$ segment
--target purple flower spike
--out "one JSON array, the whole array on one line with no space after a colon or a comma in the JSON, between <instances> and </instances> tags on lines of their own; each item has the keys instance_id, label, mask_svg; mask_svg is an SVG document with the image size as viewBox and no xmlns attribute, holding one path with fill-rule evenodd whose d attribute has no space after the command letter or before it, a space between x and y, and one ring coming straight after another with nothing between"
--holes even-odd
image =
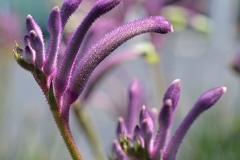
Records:
<instances>
[{"instance_id":1,"label":"purple flower spike","mask_svg":"<svg viewBox=\"0 0 240 160\"><path fill-rule=\"evenodd\" d=\"M39 66L37 67L41 69L43 66L43 65L45 58L44 49L44 45L43 41L42 41L40 36L37 34L35 30L31 30L29 34L31 46L33 50L34 48L36 55L36 65Z\"/></svg>"},{"instance_id":2,"label":"purple flower spike","mask_svg":"<svg viewBox=\"0 0 240 160\"><path fill-rule=\"evenodd\" d=\"M118 136L121 135L126 135L127 134L127 130L126 125L123 118L121 117L118 118L117 134Z\"/></svg>"},{"instance_id":3,"label":"purple flower spike","mask_svg":"<svg viewBox=\"0 0 240 160\"><path fill-rule=\"evenodd\" d=\"M182 141L193 122L194 122L199 115L216 103L221 96L226 92L226 87L217 87L219 88L215 88L204 93L198 100L192 109L185 118L176 131L169 144L164 152L163 157L164 160L175 160L178 149Z\"/></svg>"},{"instance_id":4,"label":"purple flower spike","mask_svg":"<svg viewBox=\"0 0 240 160\"><path fill-rule=\"evenodd\" d=\"M138 79L134 79L131 84L129 90L129 104L126 119L126 124L128 131L129 134L132 134L133 132L135 123L139 108L141 92L139 81Z\"/></svg>"},{"instance_id":5,"label":"purple flower spike","mask_svg":"<svg viewBox=\"0 0 240 160\"><path fill-rule=\"evenodd\" d=\"M152 156L153 159L156 159L156 157L160 157L160 154L162 150L163 150L165 145L168 140L168 136L169 137L172 124L173 119L173 115L172 100L168 99L169 100L166 100L160 112L158 119L159 124L159 128L154 145L154 148L151 156Z\"/></svg>"},{"instance_id":6,"label":"purple flower spike","mask_svg":"<svg viewBox=\"0 0 240 160\"><path fill-rule=\"evenodd\" d=\"M62 29L61 28L61 22L60 11L58 7L54 7L52 10L52 11L49 16L48 23L48 30L50 34L50 38L47 49L46 56L46 60L43 70L46 75L50 75L54 73L56 69L56 64L59 47L61 36Z\"/></svg>"},{"instance_id":7,"label":"purple flower spike","mask_svg":"<svg viewBox=\"0 0 240 160\"><path fill-rule=\"evenodd\" d=\"M67 104L72 104L78 97L82 91L90 75L100 62L114 50L123 43L133 37L143 33L150 32L155 32L164 34L173 31L172 25L170 23L166 18L159 16L152 17L143 19L128 23L124 25L117 28L111 32L105 35L105 37L103 38L86 53L81 60L76 66L72 74L72 77L70 81L69 86L64 98ZM64 78L65 81L66 77L58 77L59 80ZM63 65L66 66L68 65Z\"/></svg>"},{"instance_id":8,"label":"purple flower spike","mask_svg":"<svg viewBox=\"0 0 240 160\"><path fill-rule=\"evenodd\" d=\"M64 55L59 69L57 72L56 78L54 83L54 87L56 94L56 95L61 96L64 92L68 84L70 77L75 61L78 52L84 38L88 30L94 21L99 17L105 13L109 11L122 1L123 0L100 0L95 3L95 4L91 10L85 18L77 29L69 43ZM76 100L79 95L79 93L77 96L70 104ZM59 101L62 97L56 97Z\"/></svg>"},{"instance_id":9,"label":"purple flower spike","mask_svg":"<svg viewBox=\"0 0 240 160\"><path fill-rule=\"evenodd\" d=\"M165 94L163 99L163 103L165 103L166 100L171 99L172 101L172 106L174 111L178 103L180 95L180 79L177 79L173 81L168 88Z\"/></svg>"},{"instance_id":10,"label":"purple flower spike","mask_svg":"<svg viewBox=\"0 0 240 160\"><path fill-rule=\"evenodd\" d=\"M62 24L62 28L63 30L67 22L70 17L76 10L79 6L82 1L83 0L64 0L63 4L61 8L61 14Z\"/></svg>"}]
</instances>

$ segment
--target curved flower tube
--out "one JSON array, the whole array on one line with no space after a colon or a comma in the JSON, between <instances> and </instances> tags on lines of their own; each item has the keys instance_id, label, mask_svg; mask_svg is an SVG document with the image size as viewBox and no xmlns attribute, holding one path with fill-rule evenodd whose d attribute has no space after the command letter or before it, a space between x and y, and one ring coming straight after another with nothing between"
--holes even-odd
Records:
<instances>
[{"instance_id":1,"label":"curved flower tube","mask_svg":"<svg viewBox=\"0 0 240 160\"><path fill-rule=\"evenodd\" d=\"M171 32L173 32L173 28L169 21L165 17L159 16L151 17L143 19L128 23L115 29L106 35L90 49L76 65L75 69L72 74L70 81L69 86L64 96L64 105L67 106L72 103L76 100L83 90L89 77L93 71L101 61L120 45L128 40L133 37L143 33L150 32L154 32L164 34Z\"/></svg>"},{"instance_id":2,"label":"curved flower tube","mask_svg":"<svg viewBox=\"0 0 240 160\"><path fill-rule=\"evenodd\" d=\"M116 6L122 1L120 0L100 0L95 3L95 4L91 10L84 19L77 29L69 43L64 54L60 63L59 68L57 72L53 86L54 86L54 90L58 101L62 101L62 96L68 85L69 81L75 62L77 55L83 40L87 32L94 21L99 17L112 9Z\"/></svg>"}]
</instances>

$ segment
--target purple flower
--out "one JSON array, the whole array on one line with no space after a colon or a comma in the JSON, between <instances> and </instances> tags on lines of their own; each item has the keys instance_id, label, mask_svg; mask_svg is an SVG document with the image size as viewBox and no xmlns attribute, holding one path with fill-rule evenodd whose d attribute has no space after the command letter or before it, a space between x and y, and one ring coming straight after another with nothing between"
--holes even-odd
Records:
<instances>
[{"instance_id":1,"label":"purple flower","mask_svg":"<svg viewBox=\"0 0 240 160\"><path fill-rule=\"evenodd\" d=\"M50 38L46 48L45 47L43 35L40 27L31 15L28 15L26 21L27 34L24 39L25 45L24 49L22 49L16 45L14 52L14 56L17 62L24 68L32 73L35 79L42 89L50 105L53 104L57 105L58 112L65 118L66 122L68 122L69 110L70 106L79 96L82 92L91 74L101 61L119 46L131 38L143 33L153 32L165 34L173 31L173 28L169 21L164 17L158 16L146 18L134 21L118 27L107 34L87 50L85 49L80 49L87 33L95 20L99 17L113 9L113 8L123 1L121 0L100 0L96 1L92 8L80 24L70 40L63 55L59 59L59 50L62 36L66 24L71 15L73 14L80 4L82 0L64 0L62 8L54 7L49 16L47 24L48 31L50 34ZM83 53L79 53L79 51L84 51ZM76 58L81 54L80 58Z\"/></svg>"},{"instance_id":2,"label":"purple flower","mask_svg":"<svg viewBox=\"0 0 240 160\"><path fill-rule=\"evenodd\" d=\"M40 27L31 15L27 15L26 23L27 33L24 38L24 43L25 47L22 49L16 44L14 51L14 57L20 66L31 72L36 81L41 88L47 100L56 123L68 149L73 159L77 159L82 160L81 156L73 139L69 125L69 114L70 106L75 102L82 92L92 72L109 54L126 41L142 33L153 32L164 34L171 32L173 32L173 28L169 21L164 17L160 16L151 17L137 20L115 28L114 30L110 31L96 43L91 45L90 49L86 50L84 48L81 50L82 44L90 28L97 18L108 12L118 5L123 0L100 0L96 1L92 8L80 24L67 44L65 52L63 55L59 56L59 52L63 33L66 24L71 15L76 11L82 0L64 0L63 4L61 8L55 7L52 10L48 18L47 27L50 37L45 49L44 38ZM146 136L135 137L135 139L142 139L147 137L151 141L153 126L152 118L143 120L141 127L146 129L140 131ZM119 135L126 135L129 131L132 132L133 128L132 123L133 119L129 117L126 127L123 119L119 119L119 127L118 131ZM130 96L132 100L128 106L132 106L132 112L136 111L138 98L134 100L134 97L138 97L138 89L137 84L134 84ZM117 156L124 158L125 156L122 152L118 152ZM144 141L144 143L151 147L153 142ZM115 150L117 151L120 145L115 143ZM79 51L84 51L84 52L79 54Z\"/></svg>"},{"instance_id":3,"label":"purple flower","mask_svg":"<svg viewBox=\"0 0 240 160\"><path fill-rule=\"evenodd\" d=\"M226 87L220 87L214 88L202 94L193 107L182 122L171 138L170 137L170 132L173 120L174 110L176 107L179 99L180 91L180 80L178 79L171 83L166 92L163 99L163 105L161 109L158 117L158 121L159 127L156 135L154 137L154 122L150 115L150 113L145 106L141 110L139 118L139 125L136 125L135 130L132 134L123 132L120 136L118 133L118 143L116 139L114 142L115 146L113 150L113 159L132 159L165 160L175 160L180 145L188 130L193 123L198 117L202 113L206 110L213 106L226 91ZM116 144L121 144L121 148L116 148ZM120 122L124 123L123 118Z\"/></svg>"}]
</instances>

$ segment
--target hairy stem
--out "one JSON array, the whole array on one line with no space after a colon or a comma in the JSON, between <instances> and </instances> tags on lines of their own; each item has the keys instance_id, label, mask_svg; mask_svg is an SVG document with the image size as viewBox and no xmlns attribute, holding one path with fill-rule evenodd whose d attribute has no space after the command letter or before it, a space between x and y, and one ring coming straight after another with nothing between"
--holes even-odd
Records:
<instances>
[{"instance_id":1,"label":"hairy stem","mask_svg":"<svg viewBox=\"0 0 240 160\"><path fill-rule=\"evenodd\" d=\"M82 160L81 154L80 153L76 145L70 130L68 116L66 117L65 115L67 114L61 114L61 112L59 110L53 94L52 85L49 90L49 95L48 99L50 107L50 109L52 113L54 119L56 123L61 135L64 141L66 146L68 149L71 156L73 160Z\"/></svg>"}]
</instances>

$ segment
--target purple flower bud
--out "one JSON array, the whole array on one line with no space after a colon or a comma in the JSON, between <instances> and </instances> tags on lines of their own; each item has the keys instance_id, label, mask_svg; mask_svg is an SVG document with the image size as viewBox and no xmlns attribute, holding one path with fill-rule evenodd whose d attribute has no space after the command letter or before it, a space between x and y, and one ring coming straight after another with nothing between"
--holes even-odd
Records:
<instances>
[{"instance_id":1,"label":"purple flower bud","mask_svg":"<svg viewBox=\"0 0 240 160\"><path fill-rule=\"evenodd\" d=\"M135 78L132 82L129 88L129 104L126 119L126 124L128 131L129 134L132 134L133 132L134 127L136 119L139 109L140 98L141 94L141 90L140 85L138 79Z\"/></svg>"},{"instance_id":2,"label":"purple flower bud","mask_svg":"<svg viewBox=\"0 0 240 160\"><path fill-rule=\"evenodd\" d=\"M27 46L31 46L30 42L30 38L29 35L25 35L24 38L24 45Z\"/></svg>"},{"instance_id":3,"label":"purple flower bud","mask_svg":"<svg viewBox=\"0 0 240 160\"><path fill-rule=\"evenodd\" d=\"M165 145L168 140L170 133L173 117L173 111L172 104L172 100L169 99L165 101L159 115L158 119L159 125L159 129L157 133L156 139L154 144L154 148L151 156L152 156L153 159L158 159L155 157L160 157L160 153L162 149L163 150Z\"/></svg>"},{"instance_id":4,"label":"purple flower bud","mask_svg":"<svg viewBox=\"0 0 240 160\"><path fill-rule=\"evenodd\" d=\"M131 38L137 35L148 32L155 32L164 34L173 31L172 26L169 21L165 18L160 16L155 16L157 17L152 17L143 19L128 23L124 25L117 28L111 32L107 34L84 55L81 61L77 63L75 68L72 74L72 77L70 81L69 86L64 98L67 101L65 102L70 104L74 102L78 97L82 91L89 77L92 72L103 59L107 56L120 45ZM62 77L63 74L59 74L62 76L58 77L58 81L64 78L65 81L66 76ZM55 88L58 88L58 84L57 84ZM63 65L66 66L68 65Z\"/></svg>"},{"instance_id":5,"label":"purple flower bud","mask_svg":"<svg viewBox=\"0 0 240 160\"><path fill-rule=\"evenodd\" d=\"M30 38L27 34L24 38L25 50L25 51L23 56L27 63L28 62L30 64L35 65L36 54L34 50L32 48L30 42Z\"/></svg>"},{"instance_id":6,"label":"purple flower bud","mask_svg":"<svg viewBox=\"0 0 240 160\"><path fill-rule=\"evenodd\" d=\"M43 66L43 65L45 58L44 49L44 45L43 41L42 41L40 36L34 31L36 30L31 30L29 34L31 46L33 50L34 48L36 55L36 64L40 70Z\"/></svg>"},{"instance_id":7,"label":"purple flower bud","mask_svg":"<svg viewBox=\"0 0 240 160\"><path fill-rule=\"evenodd\" d=\"M174 111L178 103L180 95L180 79L177 79L173 81L168 88L165 94L163 99L163 103L165 103L166 100L171 99L172 101L172 106Z\"/></svg>"},{"instance_id":8,"label":"purple flower bud","mask_svg":"<svg viewBox=\"0 0 240 160\"><path fill-rule=\"evenodd\" d=\"M139 125L136 125L134 129L133 135L139 135L137 136L141 135L141 130Z\"/></svg>"},{"instance_id":9,"label":"purple flower bud","mask_svg":"<svg viewBox=\"0 0 240 160\"><path fill-rule=\"evenodd\" d=\"M149 152L151 152L153 148L153 140L154 130L154 126L151 118L147 119L147 118L143 120L141 124L141 136L142 136L144 140L145 148L148 149Z\"/></svg>"},{"instance_id":10,"label":"purple flower bud","mask_svg":"<svg viewBox=\"0 0 240 160\"><path fill-rule=\"evenodd\" d=\"M66 88L68 85L70 77L75 61L78 52L84 38L88 30L94 21L99 17L105 13L109 11L122 1L120 0L100 0L95 3L95 4L91 10L85 18L77 29L69 43L64 55L63 56L61 64L59 69L57 72L56 78L54 84L54 88L57 96L61 96L64 92ZM70 104L75 101L79 94L78 94L76 98L74 96L74 99ZM56 97L58 100L62 98L60 97Z\"/></svg>"},{"instance_id":11,"label":"purple flower bud","mask_svg":"<svg viewBox=\"0 0 240 160\"><path fill-rule=\"evenodd\" d=\"M35 69L34 65L27 62L26 60L26 56L27 56L24 50L19 47L17 43L16 44L14 50L13 48L13 53L15 54L13 54L16 61L19 65L28 71L32 72L34 69L35 71Z\"/></svg>"},{"instance_id":12,"label":"purple flower bud","mask_svg":"<svg viewBox=\"0 0 240 160\"><path fill-rule=\"evenodd\" d=\"M134 137L134 140L138 140L141 144L141 145L144 149L144 140L141 134L141 130L139 126L140 125L136 125L134 131L133 135L134 135L133 139Z\"/></svg>"},{"instance_id":13,"label":"purple flower bud","mask_svg":"<svg viewBox=\"0 0 240 160\"><path fill-rule=\"evenodd\" d=\"M64 0L63 4L61 8L61 14L62 24L62 28L63 30L67 22L70 17L76 10L79 6L82 1L83 0Z\"/></svg>"},{"instance_id":14,"label":"purple flower bud","mask_svg":"<svg viewBox=\"0 0 240 160\"><path fill-rule=\"evenodd\" d=\"M52 10L52 11L49 16L48 23L48 30L50 34L50 38L47 49L46 54L46 61L44 65L43 70L46 75L50 75L54 73L56 69L56 65L57 57L59 51L59 47L61 36L62 29L61 28L61 22L60 11L58 7L54 7Z\"/></svg>"},{"instance_id":15,"label":"purple flower bud","mask_svg":"<svg viewBox=\"0 0 240 160\"><path fill-rule=\"evenodd\" d=\"M31 15L28 15L26 21L26 27L28 32L31 32L33 29L35 32L39 37L42 42L45 41L43 39L43 35L41 29L37 23L36 22Z\"/></svg>"},{"instance_id":16,"label":"purple flower bud","mask_svg":"<svg viewBox=\"0 0 240 160\"><path fill-rule=\"evenodd\" d=\"M178 149L182 141L190 127L200 114L204 112L204 111L208 109L217 102L222 95L226 92L226 87L217 87L206 92L200 97L194 106L191 110L187 115L176 131L166 149L164 152L163 159L166 160L175 160Z\"/></svg>"},{"instance_id":17,"label":"purple flower bud","mask_svg":"<svg viewBox=\"0 0 240 160\"><path fill-rule=\"evenodd\" d=\"M25 47L25 52L24 56L23 56L27 63L28 62L30 64L35 65L35 51L31 48L28 46Z\"/></svg>"},{"instance_id":18,"label":"purple flower bud","mask_svg":"<svg viewBox=\"0 0 240 160\"><path fill-rule=\"evenodd\" d=\"M121 117L118 118L117 133L118 137L120 135L124 135L122 134L126 135L127 134L127 130L126 125L123 118Z\"/></svg>"},{"instance_id":19,"label":"purple flower bud","mask_svg":"<svg viewBox=\"0 0 240 160\"><path fill-rule=\"evenodd\" d=\"M118 140L114 140L113 143L112 150L115 155L114 156L114 160L127 160L127 157L125 153L122 149L122 148L119 143Z\"/></svg>"},{"instance_id":20,"label":"purple flower bud","mask_svg":"<svg viewBox=\"0 0 240 160\"><path fill-rule=\"evenodd\" d=\"M150 115L148 110L147 110L146 106L143 105L141 111L140 110L139 122L141 126L142 121L145 119L150 119L148 118L152 119Z\"/></svg>"}]
</instances>

